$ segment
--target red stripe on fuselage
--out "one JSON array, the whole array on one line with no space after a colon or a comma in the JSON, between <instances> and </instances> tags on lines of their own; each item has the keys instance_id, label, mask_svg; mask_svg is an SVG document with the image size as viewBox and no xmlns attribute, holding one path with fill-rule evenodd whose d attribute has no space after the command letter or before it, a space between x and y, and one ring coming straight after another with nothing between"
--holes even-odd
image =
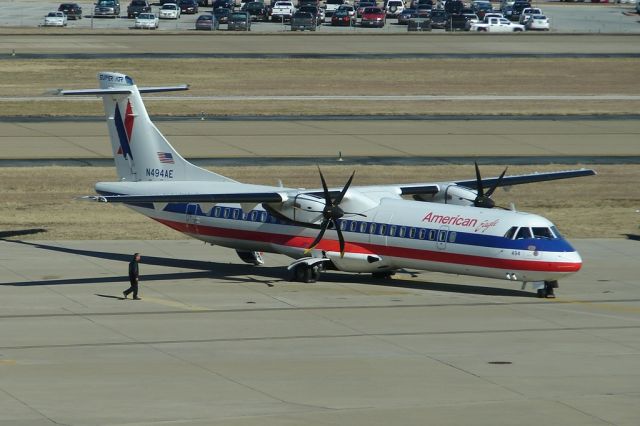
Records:
<instances>
[{"instance_id":1,"label":"red stripe on fuselage","mask_svg":"<svg viewBox=\"0 0 640 426\"><path fill-rule=\"evenodd\" d=\"M443 251L434 251L392 246L386 246L367 243L355 243L346 241L345 246L345 253L372 254L418 260L482 267L515 271L529 271L569 273L579 271L582 263L574 262L561 262L539 261L507 259L454 253ZM156 218L152 218L163 224L181 232L199 235L268 243L303 249L307 248L313 241L313 237L296 236L274 233L197 225L197 233L187 227L186 223ZM324 239L314 248L318 250L339 252L339 242L335 240Z\"/></svg>"}]
</instances>

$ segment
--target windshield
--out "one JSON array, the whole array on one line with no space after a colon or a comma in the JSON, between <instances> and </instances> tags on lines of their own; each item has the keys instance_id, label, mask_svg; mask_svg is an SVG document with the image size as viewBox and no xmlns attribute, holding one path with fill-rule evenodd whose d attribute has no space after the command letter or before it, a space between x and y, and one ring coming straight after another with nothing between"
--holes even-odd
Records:
<instances>
[{"instance_id":1,"label":"windshield","mask_svg":"<svg viewBox=\"0 0 640 426\"><path fill-rule=\"evenodd\" d=\"M245 20L247 19L247 15L244 13L233 13L231 16L232 19L239 20Z\"/></svg>"},{"instance_id":2,"label":"windshield","mask_svg":"<svg viewBox=\"0 0 640 426\"><path fill-rule=\"evenodd\" d=\"M98 2L98 6L113 6L115 2L112 0L101 0Z\"/></svg>"},{"instance_id":3,"label":"windshield","mask_svg":"<svg viewBox=\"0 0 640 426\"><path fill-rule=\"evenodd\" d=\"M58 16L55 12L51 12L46 16L50 17L54 17Z\"/></svg>"},{"instance_id":4,"label":"windshield","mask_svg":"<svg viewBox=\"0 0 640 426\"><path fill-rule=\"evenodd\" d=\"M374 7L370 8L366 8L364 9L364 13L382 13L382 10L378 8L373 8Z\"/></svg>"},{"instance_id":5,"label":"windshield","mask_svg":"<svg viewBox=\"0 0 640 426\"><path fill-rule=\"evenodd\" d=\"M336 5L340 5L344 4L344 0L327 0L326 3L327 4Z\"/></svg>"},{"instance_id":6,"label":"windshield","mask_svg":"<svg viewBox=\"0 0 640 426\"><path fill-rule=\"evenodd\" d=\"M149 19L153 19L155 18L154 15L146 13L143 13L138 16L140 20Z\"/></svg>"},{"instance_id":7,"label":"windshield","mask_svg":"<svg viewBox=\"0 0 640 426\"><path fill-rule=\"evenodd\" d=\"M164 10L175 10L176 6L175 4L166 4L161 8Z\"/></svg>"}]
</instances>

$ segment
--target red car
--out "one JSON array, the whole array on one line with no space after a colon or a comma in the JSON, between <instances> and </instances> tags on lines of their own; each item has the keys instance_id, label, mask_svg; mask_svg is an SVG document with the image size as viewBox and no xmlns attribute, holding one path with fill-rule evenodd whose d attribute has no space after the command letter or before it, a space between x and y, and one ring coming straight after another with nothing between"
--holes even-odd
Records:
<instances>
[{"instance_id":1,"label":"red car","mask_svg":"<svg viewBox=\"0 0 640 426\"><path fill-rule=\"evenodd\" d=\"M363 10L360 25L363 27L384 27L386 20L386 14L384 10L378 7L368 7Z\"/></svg>"},{"instance_id":2,"label":"red car","mask_svg":"<svg viewBox=\"0 0 640 426\"><path fill-rule=\"evenodd\" d=\"M355 16L350 15L347 10L336 10L336 12L332 15L331 20L331 26L355 26L356 19Z\"/></svg>"}]
</instances>

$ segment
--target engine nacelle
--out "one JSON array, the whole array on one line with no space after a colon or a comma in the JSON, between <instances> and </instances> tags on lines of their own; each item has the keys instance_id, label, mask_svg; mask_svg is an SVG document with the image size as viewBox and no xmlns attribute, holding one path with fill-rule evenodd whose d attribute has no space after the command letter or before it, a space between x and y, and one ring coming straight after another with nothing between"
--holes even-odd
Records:
<instances>
[{"instance_id":1,"label":"engine nacelle","mask_svg":"<svg viewBox=\"0 0 640 426\"><path fill-rule=\"evenodd\" d=\"M326 255L337 269L346 272L380 272L392 269L390 265L380 256L372 254L345 253L344 257L340 258L340 253L334 252L327 252Z\"/></svg>"},{"instance_id":2,"label":"engine nacelle","mask_svg":"<svg viewBox=\"0 0 640 426\"><path fill-rule=\"evenodd\" d=\"M447 186L441 184L441 188L445 187L434 195L425 194L425 195L420 194L413 197L419 201L424 201L437 203L458 205L465 206L473 206L477 195L476 191L468 188L453 184L445 185Z\"/></svg>"}]
</instances>

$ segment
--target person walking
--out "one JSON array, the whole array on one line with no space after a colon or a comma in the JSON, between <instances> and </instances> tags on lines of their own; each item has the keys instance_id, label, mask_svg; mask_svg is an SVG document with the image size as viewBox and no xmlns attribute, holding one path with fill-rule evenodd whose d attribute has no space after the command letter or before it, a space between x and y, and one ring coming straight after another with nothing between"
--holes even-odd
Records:
<instances>
[{"instance_id":1,"label":"person walking","mask_svg":"<svg viewBox=\"0 0 640 426\"><path fill-rule=\"evenodd\" d=\"M133 293L133 300L141 300L138 296L139 263L141 258L139 253L135 253L132 260L129 264L129 271L130 287L123 292L124 298L127 299L128 294Z\"/></svg>"}]
</instances>

